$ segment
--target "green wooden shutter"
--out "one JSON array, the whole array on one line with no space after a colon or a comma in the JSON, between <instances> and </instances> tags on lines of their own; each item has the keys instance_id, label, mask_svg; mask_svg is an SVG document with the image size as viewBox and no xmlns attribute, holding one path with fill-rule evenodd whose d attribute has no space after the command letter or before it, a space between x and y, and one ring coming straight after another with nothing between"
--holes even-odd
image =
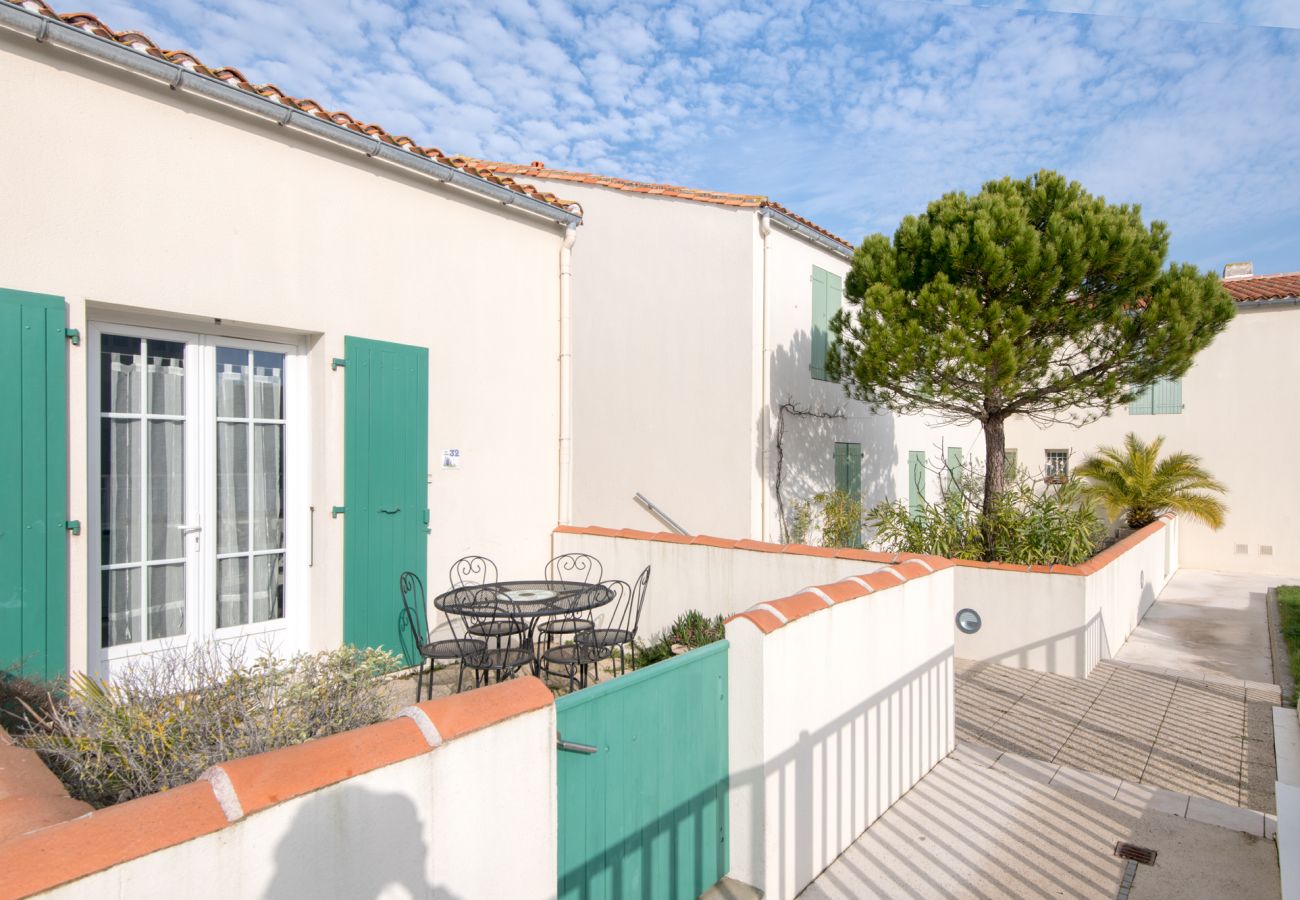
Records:
<instances>
[{"instance_id":1,"label":"green wooden shutter","mask_svg":"<svg viewBox=\"0 0 1300 900\"><path fill-rule=\"evenodd\" d=\"M1145 387L1142 391L1129 405L1129 413L1132 415L1149 415L1154 413L1154 385Z\"/></svg>"},{"instance_id":2,"label":"green wooden shutter","mask_svg":"<svg viewBox=\"0 0 1300 900\"><path fill-rule=\"evenodd\" d=\"M826 380L825 364L828 348L828 334L827 325L830 314L829 283L829 273L822 269L814 266L812 272L812 293L811 354L810 367L813 379Z\"/></svg>"},{"instance_id":3,"label":"green wooden shutter","mask_svg":"<svg viewBox=\"0 0 1300 900\"><path fill-rule=\"evenodd\" d=\"M909 508L913 515L918 515L925 501L925 465L926 455L924 451L910 451L908 455L909 473Z\"/></svg>"},{"instance_id":4,"label":"green wooden shutter","mask_svg":"<svg viewBox=\"0 0 1300 900\"><path fill-rule=\"evenodd\" d=\"M847 444L846 458L847 472L847 482L846 491L856 499L860 501L862 497L862 449L860 444L856 443Z\"/></svg>"},{"instance_id":5,"label":"green wooden shutter","mask_svg":"<svg viewBox=\"0 0 1300 900\"><path fill-rule=\"evenodd\" d=\"M835 486L836 490L841 491L846 490L847 470L846 458L847 454L847 445L842 443L834 443L834 458Z\"/></svg>"},{"instance_id":6,"label":"green wooden shutter","mask_svg":"<svg viewBox=\"0 0 1300 900\"><path fill-rule=\"evenodd\" d=\"M1004 469L1007 477L1012 479L1015 475L1018 467L1018 451L1015 449L1006 449L1004 452Z\"/></svg>"},{"instance_id":7,"label":"green wooden shutter","mask_svg":"<svg viewBox=\"0 0 1300 900\"><path fill-rule=\"evenodd\" d=\"M963 463L963 452L961 448L955 447L949 447L947 450L947 468L950 476L954 478L959 477L962 471Z\"/></svg>"},{"instance_id":8,"label":"green wooden shutter","mask_svg":"<svg viewBox=\"0 0 1300 900\"><path fill-rule=\"evenodd\" d=\"M345 338L345 463L344 641L353 645L406 651L408 662L416 661L414 643L403 639L402 603L398 583L402 571L411 571L426 581L428 517L428 349L349 336Z\"/></svg>"},{"instance_id":9,"label":"green wooden shutter","mask_svg":"<svg viewBox=\"0 0 1300 900\"><path fill-rule=\"evenodd\" d=\"M0 671L17 665L24 675L50 679L66 672L67 660L67 424L66 317L63 297L0 289L0 473L0 618Z\"/></svg>"},{"instance_id":10,"label":"green wooden shutter","mask_svg":"<svg viewBox=\"0 0 1300 900\"><path fill-rule=\"evenodd\" d=\"M1151 387L1152 397L1152 414L1178 414L1182 412L1183 406L1181 396L1181 379L1160 379Z\"/></svg>"}]
</instances>

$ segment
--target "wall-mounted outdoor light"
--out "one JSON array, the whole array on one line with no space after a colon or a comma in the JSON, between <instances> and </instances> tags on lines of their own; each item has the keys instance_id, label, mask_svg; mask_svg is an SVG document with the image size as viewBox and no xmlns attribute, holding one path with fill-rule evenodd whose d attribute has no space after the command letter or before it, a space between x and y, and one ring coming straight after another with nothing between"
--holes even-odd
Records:
<instances>
[{"instance_id":1,"label":"wall-mounted outdoor light","mask_svg":"<svg viewBox=\"0 0 1300 900\"><path fill-rule=\"evenodd\" d=\"M956 626L958 630L965 634L973 634L979 631L982 625L982 618L974 609L968 608L964 608L957 612L955 619Z\"/></svg>"}]
</instances>

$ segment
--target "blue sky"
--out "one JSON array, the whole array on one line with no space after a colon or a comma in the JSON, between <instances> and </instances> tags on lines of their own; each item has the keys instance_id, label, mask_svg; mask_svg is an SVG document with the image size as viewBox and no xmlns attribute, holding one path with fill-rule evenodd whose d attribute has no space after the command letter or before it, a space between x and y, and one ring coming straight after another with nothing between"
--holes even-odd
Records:
<instances>
[{"instance_id":1,"label":"blue sky","mask_svg":"<svg viewBox=\"0 0 1300 900\"><path fill-rule=\"evenodd\" d=\"M88 5L114 29L138 28L168 47L190 49L208 64L236 66L257 83L266 81L446 151L770 196L856 243L867 232L892 232L901 217L948 190L975 191L984 180L1054 167L1111 200L1140 203L1147 217L1168 221L1173 235L1171 258L1217 269L1230 260L1254 260L1257 273L1300 270L1300 0L984 0L980 2L777 0L749 3L562 0L104 0Z\"/></svg>"}]
</instances>

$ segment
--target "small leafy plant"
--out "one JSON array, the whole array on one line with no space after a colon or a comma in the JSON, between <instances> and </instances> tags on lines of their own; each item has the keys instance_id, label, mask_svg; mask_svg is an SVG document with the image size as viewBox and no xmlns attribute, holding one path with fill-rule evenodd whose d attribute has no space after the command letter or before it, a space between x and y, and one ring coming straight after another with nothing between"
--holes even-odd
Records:
<instances>
[{"instance_id":1,"label":"small leafy plant","mask_svg":"<svg viewBox=\"0 0 1300 900\"><path fill-rule=\"evenodd\" d=\"M693 649L721 640L726 636L722 616L708 617L697 610L688 610L679 616L669 628L659 633L647 644L636 643L634 650L635 667L639 668L672 658L674 645L680 645Z\"/></svg>"},{"instance_id":2,"label":"small leafy plant","mask_svg":"<svg viewBox=\"0 0 1300 900\"><path fill-rule=\"evenodd\" d=\"M101 807L189 783L211 765L371 724L386 718L389 703L380 677L401 667L400 659L384 651L346 646L333 651L280 658L267 654L245 663L241 650L207 643L158 655L146 663L127 668L109 684L78 673L69 680L66 698L56 698L44 709L25 703L25 721L14 738L22 745L36 750L76 798Z\"/></svg>"},{"instance_id":3,"label":"small leafy plant","mask_svg":"<svg viewBox=\"0 0 1300 900\"><path fill-rule=\"evenodd\" d=\"M1131 529L1141 528L1168 511L1195 519L1216 530L1224 526L1227 507L1217 494L1226 494L1227 487L1217 480L1202 466L1200 458L1189 453L1177 452L1160 457L1164 441L1163 435L1146 444L1135 433L1128 433L1121 448L1103 446L1076 469L1076 474L1085 480L1087 493L1098 502L1112 518L1122 517Z\"/></svg>"}]
</instances>

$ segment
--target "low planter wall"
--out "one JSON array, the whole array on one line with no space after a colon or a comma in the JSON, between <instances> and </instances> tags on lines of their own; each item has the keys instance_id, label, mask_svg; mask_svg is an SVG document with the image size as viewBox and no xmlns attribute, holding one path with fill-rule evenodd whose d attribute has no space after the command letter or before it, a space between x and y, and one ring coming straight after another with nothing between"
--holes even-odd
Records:
<instances>
[{"instance_id":1,"label":"low planter wall","mask_svg":"<svg viewBox=\"0 0 1300 900\"><path fill-rule=\"evenodd\" d=\"M580 552L591 554L601 561L606 577L632 581L646 565L652 566L652 576L640 628L643 641L671 624L684 611L694 608L707 615L730 615L762 599L794 593L809 585L827 583L911 557L860 550L777 544L703 536L688 537L673 534L591 527L558 526L553 535L553 554Z\"/></svg>"},{"instance_id":2,"label":"low planter wall","mask_svg":"<svg viewBox=\"0 0 1300 900\"><path fill-rule=\"evenodd\" d=\"M954 612L967 607L977 610L983 621L981 630L974 635L956 633L957 657L1079 677L1087 676L1097 663L1116 654L1178 567L1178 519L1171 518L1152 523L1078 566L1031 567L958 561L954 595Z\"/></svg>"},{"instance_id":3,"label":"low planter wall","mask_svg":"<svg viewBox=\"0 0 1300 900\"><path fill-rule=\"evenodd\" d=\"M395 720L213 767L196 783L92 812L70 800L30 751L0 747L0 855L0 897L40 894L53 897L372 897L390 894L406 896L552 898L556 890L555 715L550 691L536 679L524 678L411 707ZM34 764L36 799L17 805L7 802L29 780L13 767Z\"/></svg>"},{"instance_id":4,"label":"low planter wall","mask_svg":"<svg viewBox=\"0 0 1300 900\"><path fill-rule=\"evenodd\" d=\"M730 647L730 762L731 877L761 888L767 898L793 898L954 747L952 595L954 568L944 560L933 566L915 561L761 604L728 620L726 629Z\"/></svg>"}]
</instances>

